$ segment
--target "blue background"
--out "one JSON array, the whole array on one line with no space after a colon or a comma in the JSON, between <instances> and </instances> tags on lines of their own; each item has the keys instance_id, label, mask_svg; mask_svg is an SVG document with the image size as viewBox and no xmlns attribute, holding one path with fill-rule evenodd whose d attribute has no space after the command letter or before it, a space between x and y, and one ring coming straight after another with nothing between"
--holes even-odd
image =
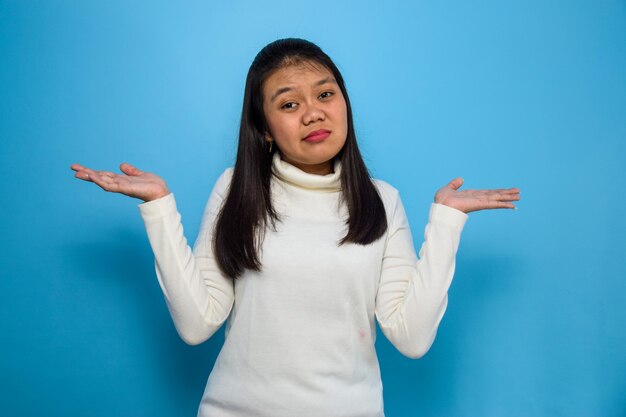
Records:
<instances>
[{"instance_id":1,"label":"blue background","mask_svg":"<svg viewBox=\"0 0 626 417\"><path fill-rule=\"evenodd\" d=\"M419 361L405 358L378 332L378 342L387 416L626 416L626 223L625 219L626 91L626 3L622 1L523 1L308 2L1 1L0 6L0 233L0 327L0 402L3 416L194 416L209 373L223 341L223 329L201 347L186 346L177 336L154 274L152 255L136 205L140 201L105 193L94 185L75 180L68 166L75 161L99 169L114 169L124 160L165 177L176 195L188 238L194 241L205 202L216 178L233 160L246 71L259 48L279 37L303 37L318 43L342 69L353 104L358 138L371 173L400 189L418 248L434 191L456 176L465 177L465 188L521 187L520 209L471 213L462 238L449 307L431 351Z\"/></svg>"}]
</instances>

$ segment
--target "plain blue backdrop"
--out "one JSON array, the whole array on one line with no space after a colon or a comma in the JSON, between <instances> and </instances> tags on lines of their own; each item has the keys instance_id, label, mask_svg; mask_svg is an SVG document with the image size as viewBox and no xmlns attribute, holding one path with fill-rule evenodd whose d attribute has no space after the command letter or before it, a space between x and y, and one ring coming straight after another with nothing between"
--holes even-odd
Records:
<instances>
[{"instance_id":1,"label":"plain blue backdrop","mask_svg":"<svg viewBox=\"0 0 626 417\"><path fill-rule=\"evenodd\" d=\"M200 347L187 346L177 337L154 273L153 258L136 205L139 201L108 193L74 178L68 166L75 161L99 169L115 169L123 160L163 176L175 193L189 240L195 239L204 205L217 175L233 163L246 72L256 52L267 43L280 37L302 37L318 43L342 69L353 104L357 136L371 173L399 188L408 213L416 245L420 245L434 191L456 176L465 177L465 188L520 187L523 199L518 209L471 213L461 241L449 305L433 347L422 360L405 359L379 332L377 341L387 416L626 416L626 222L625 218L626 92L626 4L623 0L547 1L334 2L194 1L0 1L0 257L0 379L2 416L195 416L205 383L223 341L223 329Z\"/></svg>"}]
</instances>

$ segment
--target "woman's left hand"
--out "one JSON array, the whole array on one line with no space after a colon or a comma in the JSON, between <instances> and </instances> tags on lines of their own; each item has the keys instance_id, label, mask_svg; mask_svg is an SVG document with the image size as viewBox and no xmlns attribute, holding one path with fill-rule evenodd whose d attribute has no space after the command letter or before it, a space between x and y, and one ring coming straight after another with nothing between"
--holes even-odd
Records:
<instances>
[{"instance_id":1,"label":"woman's left hand","mask_svg":"<svg viewBox=\"0 0 626 417\"><path fill-rule=\"evenodd\" d=\"M459 177L453 180L436 192L434 199L435 203L439 203L456 209L466 213L480 210L489 209L508 208L513 209L517 207L511 202L520 200L520 190L516 188L485 190L459 190L463 183L463 179Z\"/></svg>"}]
</instances>

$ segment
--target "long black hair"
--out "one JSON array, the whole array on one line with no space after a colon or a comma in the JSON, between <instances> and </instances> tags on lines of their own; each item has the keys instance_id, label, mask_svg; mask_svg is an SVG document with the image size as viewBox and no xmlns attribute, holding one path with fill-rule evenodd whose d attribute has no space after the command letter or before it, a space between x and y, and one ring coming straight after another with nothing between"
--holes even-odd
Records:
<instances>
[{"instance_id":1,"label":"long black hair","mask_svg":"<svg viewBox=\"0 0 626 417\"><path fill-rule=\"evenodd\" d=\"M247 74L240 127L236 162L228 194L218 215L214 234L213 247L217 262L223 273L232 278L238 278L245 269L260 271L262 266L257 252L262 243L266 227L274 227L279 217L272 204L270 192L272 157L263 133L269 131L263 110L262 84L276 70L286 66L304 63L311 63L323 66L332 73L344 97L347 108L348 127L346 142L336 157L342 162L341 179L342 197L348 209L349 217L347 221L348 232L338 244L351 243L366 245L379 239L387 230L387 221L383 203L372 181L359 151L353 124L352 110L343 79L340 72L329 56L316 45L303 39L288 38L275 41L267 45L257 54Z\"/></svg>"}]
</instances>

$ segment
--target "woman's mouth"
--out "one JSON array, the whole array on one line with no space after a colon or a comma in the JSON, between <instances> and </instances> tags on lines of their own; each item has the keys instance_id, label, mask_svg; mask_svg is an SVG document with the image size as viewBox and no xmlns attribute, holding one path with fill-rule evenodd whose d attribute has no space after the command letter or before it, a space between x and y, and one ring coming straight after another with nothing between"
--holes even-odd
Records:
<instances>
[{"instance_id":1,"label":"woman's mouth","mask_svg":"<svg viewBox=\"0 0 626 417\"><path fill-rule=\"evenodd\" d=\"M302 140L313 143L322 141L328 137L330 135L331 131L324 129L320 130L317 130L312 132L306 137Z\"/></svg>"}]
</instances>

